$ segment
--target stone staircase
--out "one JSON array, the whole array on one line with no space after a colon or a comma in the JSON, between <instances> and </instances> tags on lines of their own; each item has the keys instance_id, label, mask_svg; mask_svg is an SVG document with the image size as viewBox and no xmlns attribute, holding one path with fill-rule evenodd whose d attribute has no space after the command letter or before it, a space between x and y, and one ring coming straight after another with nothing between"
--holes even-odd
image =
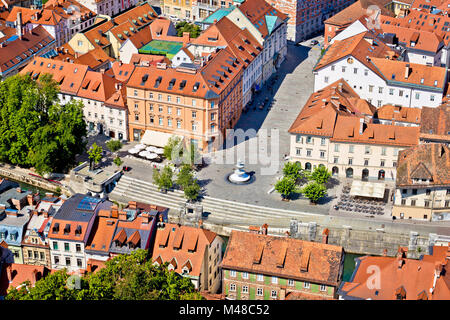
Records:
<instances>
[{"instance_id":1,"label":"stone staircase","mask_svg":"<svg viewBox=\"0 0 450 320\"><path fill-rule=\"evenodd\" d=\"M267 223L271 226L288 227L290 220L294 218L299 219L305 222L315 221L320 215L303 212L266 207L230 201L206 196L200 202L203 206L203 210L206 221L213 223L224 225L260 225ZM167 207L174 210L176 215L183 206L185 200L183 192L178 190L161 193L156 186L151 183L133 178L123 175L113 190L109 195L109 199L124 203L134 200L155 204Z\"/></svg>"}]
</instances>

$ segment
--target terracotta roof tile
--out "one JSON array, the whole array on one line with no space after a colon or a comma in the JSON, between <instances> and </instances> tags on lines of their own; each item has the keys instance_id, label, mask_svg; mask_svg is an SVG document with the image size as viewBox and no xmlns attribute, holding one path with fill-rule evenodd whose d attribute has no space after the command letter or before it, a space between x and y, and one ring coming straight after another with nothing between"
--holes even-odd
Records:
<instances>
[{"instance_id":1,"label":"terracotta roof tile","mask_svg":"<svg viewBox=\"0 0 450 320\"><path fill-rule=\"evenodd\" d=\"M446 272L436 279L436 286L433 288L436 266L435 261L427 259L419 260L409 259L402 257L375 257L365 256L358 259L357 266L352 277L352 282L344 282L341 286L340 293L344 298L382 300L393 300L398 299L397 295L400 295L403 299L410 300L426 299L431 300L450 300L450 273ZM382 285L379 287L370 288L366 284L373 272L368 271L377 266L380 271L379 276L379 280ZM443 260L439 261L439 266L443 265L446 270L450 266L449 260Z\"/></svg>"},{"instance_id":2,"label":"terracotta roof tile","mask_svg":"<svg viewBox=\"0 0 450 320\"><path fill-rule=\"evenodd\" d=\"M340 281L339 276L339 272L341 261L343 257L343 247L313 242L309 242L292 238L269 236L248 232L232 231L222 263L222 268L276 276L280 277L305 281L324 283L331 285L337 285ZM280 251L286 247L286 254L283 267L278 266Z\"/></svg>"},{"instance_id":3,"label":"terracotta roof tile","mask_svg":"<svg viewBox=\"0 0 450 320\"><path fill-rule=\"evenodd\" d=\"M377 109L377 115L378 119L391 120L395 123L396 122L405 122L417 124L419 125L421 122L421 116L422 110L418 108L411 108L399 106L396 106L388 104L382 106Z\"/></svg>"},{"instance_id":4,"label":"terracotta roof tile","mask_svg":"<svg viewBox=\"0 0 450 320\"><path fill-rule=\"evenodd\" d=\"M399 153L397 171L397 177L396 182L397 186L415 186L419 187L424 185L429 186L446 186L450 185L450 149L444 144L428 143L426 144L421 144L413 148L404 150ZM433 180L428 183L420 183L421 179L429 179ZM413 179L420 179L419 181L414 182Z\"/></svg>"},{"instance_id":5,"label":"terracotta roof tile","mask_svg":"<svg viewBox=\"0 0 450 320\"><path fill-rule=\"evenodd\" d=\"M182 275L182 269L189 262L192 271L188 272L191 276L198 276L201 272L205 257L205 251L207 246L211 245L217 235L211 231L200 228L196 228L187 226L181 226L167 223L163 229L157 229L152 256L152 260L154 261L158 259L163 262L171 262L176 265L174 271ZM193 243L197 243L195 250L191 250L194 248Z\"/></svg>"},{"instance_id":6,"label":"terracotta roof tile","mask_svg":"<svg viewBox=\"0 0 450 320\"><path fill-rule=\"evenodd\" d=\"M447 103L445 103L436 108L426 107L421 108L421 119L420 138L426 140L435 140L445 142L450 142L450 105Z\"/></svg>"}]
</instances>

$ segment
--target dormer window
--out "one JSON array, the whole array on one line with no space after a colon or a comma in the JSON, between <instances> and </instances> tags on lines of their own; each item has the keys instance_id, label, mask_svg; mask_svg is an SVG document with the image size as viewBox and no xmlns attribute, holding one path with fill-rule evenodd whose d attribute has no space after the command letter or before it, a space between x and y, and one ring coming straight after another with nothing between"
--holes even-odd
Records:
<instances>
[{"instance_id":1,"label":"dormer window","mask_svg":"<svg viewBox=\"0 0 450 320\"><path fill-rule=\"evenodd\" d=\"M55 225L53 227L53 233L58 233L59 231L59 223L55 223Z\"/></svg>"},{"instance_id":2,"label":"dormer window","mask_svg":"<svg viewBox=\"0 0 450 320\"><path fill-rule=\"evenodd\" d=\"M70 232L70 224L66 224L65 228L64 229L64 235L68 235Z\"/></svg>"}]
</instances>

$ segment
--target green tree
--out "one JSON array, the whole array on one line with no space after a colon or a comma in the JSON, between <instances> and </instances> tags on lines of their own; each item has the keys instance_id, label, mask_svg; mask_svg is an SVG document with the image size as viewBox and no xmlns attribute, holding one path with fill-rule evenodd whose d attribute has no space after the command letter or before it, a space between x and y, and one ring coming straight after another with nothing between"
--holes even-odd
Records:
<instances>
[{"instance_id":1,"label":"green tree","mask_svg":"<svg viewBox=\"0 0 450 320\"><path fill-rule=\"evenodd\" d=\"M183 36L183 32L189 32L191 38L196 38L200 35L201 31L201 30L199 26L195 24L191 24L187 22L183 21L181 21L176 25L177 35L177 36L181 37Z\"/></svg>"},{"instance_id":2,"label":"green tree","mask_svg":"<svg viewBox=\"0 0 450 320\"><path fill-rule=\"evenodd\" d=\"M79 286L70 286L70 278L65 269L49 275L37 281L35 287L29 286L11 290L6 297L7 300L183 300L187 299L196 300L203 299L201 295L197 292L189 278L181 276L174 272L167 269L167 263L161 266L153 264L147 250L139 249L127 254L119 255L107 261L104 268L80 278Z\"/></svg>"},{"instance_id":3,"label":"green tree","mask_svg":"<svg viewBox=\"0 0 450 320\"><path fill-rule=\"evenodd\" d=\"M96 165L99 163L102 157L103 152L103 148L95 143L93 143L93 144L89 150L88 151L89 159Z\"/></svg>"},{"instance_id":4,"label":"green tree","mask_svg":"<svg viewBox=\"0 0 450 320\"><path fill-rule=\"evenodd\" d=\"M296 180L301 177L302 173L301 163L288 162L284 164L283 171L284 176L289 177L291 177L294 181L298 181Z\"/></svg>"},{"instance_id":5,"label":"green tree","mask_svg":"<svg viewBox=\"0 0 450 320\"><path fill-rule=\"evenodd\" d=\"M154 168L153 173L153 181L155 185L157 185L159 190L165 192L169 189L173 187L173 171L171 167L167 165L160 171L158 169Z\"/></svg>"},{"instance_id":6,"label":"green tree","mask_svg":"<svg viewBox=\"0 0 450 320\"><path fill-rule=\"evenodd\" d=\"M201 188L196 180L193 180L191 183L184 188L184 194L186 198L190 201L196 201L200 193Z\"/></svg>"},{"instance_id":7,"label":"green tree","mask_svg":"<svg viewBox=\"0 0 450 320\"><path fill-rule=\"evenodd\" d=\"M315 169L314 170L311 175L311 179L315 181L320 184L325 184L331 176L331 174L329 170L324 166L320 166Z\"/></svg>"},{"instance_id":8,"label":"green tree","mask_svg":"<svg viewBox=\"0 0 450 320\"><path fill-rule=\"evenodd\" d=\"M327 190L325 186L314 181L306 185L301 191L305 197L307 197L312 203L316 203L321 199L327 195Z\"/></svg>"},{"instance_id":9,"label":"green tree","mask_svg":"<svg viewBox=\"0 0 450 320\"><path fill-rule=\"evenodd\" d=\"M193 171L190 165L183 165L180 169L180 170L177 176L176 183L179 186L183 189L185 188L193 182L194 178Z\"/></svg>"},{"instance_id":10,"label":"green tree","mask_svg":"<svg viewBox=\"0 0 450 320\"><path fill-rule=\"evenodd\" d=\"M122 142L119 140L109 140L106 144L107 148L112 152L115 152L121 149L122 147Z\"/></svg>"},{"instance_id":11,"label":"green tree","mask_svg":"<svg viewBox=\"0 0 450 320\"><path fill-rule=\"evenodd\" d=\"M113 161L115 165L119 168L120 168L123 163L123 160L119 157L117 156Z\"/></svg>"},{"instance_id":12,"label":"green tree","mask_svg":"<svg viewBox=\"0 0 450 320\"><path fill-rule=\"evenodd\" d=\"M183 150L183 154L182 157L183 159L183 163L192 166L198 165L202 163L202 157L198 150L198 149L195 144L191 143L187 148Z\"/></svg>"},{"instance_id":13,"label":"green tree","mask_svg":"<svg viewBox=\"0 0 450 320\"><path fill-rule=\"evenodd\" d=\"M182 152L181 138L176 136L171 136L173 137L170 137L167 143L164 147L164 154L163 152L164 157L171 161L174 160L180 156Z\"/></svg>"},{"instance_id":14,"label":"green tree","mask_svg":"<svg viewBox=\"0 0 450 320\"><path fill-rule=\"evenodd\" d=\"M289 198L292 194L296 192L297 190L295 182L291 177L287 176L286 178L286 176L276 182L275 186L275 190L279 193L280 193L283 198Z\"/></svg>"},{"instance_id":15,"label":"green tree","mask_svg":"<svg viewBox=\"0 0 450 320\"><path fill-rule=\"evenodd\" d=\"M71 166L75 165L75 156L85 151L86 125L83 118L82 101L72 101L63 106L59 105L58 98L59 87L49 74L44 74L35 82L27 75L15 75L0 82L0 161L6 162L23 167L34 167L40 174L48 172L66 172Z\"/></svg>"}]
</instances>

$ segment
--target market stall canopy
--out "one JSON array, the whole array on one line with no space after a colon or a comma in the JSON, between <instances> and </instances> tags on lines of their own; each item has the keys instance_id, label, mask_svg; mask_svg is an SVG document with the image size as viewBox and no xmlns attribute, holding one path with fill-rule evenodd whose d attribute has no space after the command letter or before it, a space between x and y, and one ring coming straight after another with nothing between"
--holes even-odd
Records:
<instances>
[{"instance_id":1,"label":"market stall canopy","mask_svg":"<svg viewBox=\"0 0 450 320\"><path fill-rule=\"evenodd\" d=\"M384 183L364 182L362 181L354 180L351 187L350 194L351 196L355 196L373 198L384 198L385 191L385 187L386 188Z\"/></svg>"},{"instance_id":2,"label":"market stall canopy","mask_svg":"<svg viewBox=\"0 0 450 320\"><path fill-rule=\"evenodd\" d=\"M161 148L167 145L168 140L173 136L177 136L177 135L167 133L163 132L150 130L146 130L140 141L141 143L152 146L161 147ZM182 140L183 136L179 136Z\"/></svg>"}]
</instances>

